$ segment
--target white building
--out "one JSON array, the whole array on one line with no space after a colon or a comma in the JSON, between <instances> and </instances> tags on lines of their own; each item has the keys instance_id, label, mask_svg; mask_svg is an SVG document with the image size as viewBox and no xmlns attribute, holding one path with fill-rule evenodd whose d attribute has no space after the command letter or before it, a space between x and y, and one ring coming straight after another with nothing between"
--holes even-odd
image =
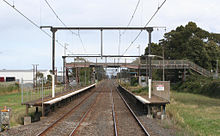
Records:
<instances>
[{"instance_id":1,"label":"white building","mask_svg":"<svg viewBox=\"0 0 220 136\"><path fill-rule=\"evenodd\" d=\"M23 79L24 83L33 83L33 76L37 76L33 72L32 68L31 70L0 70L0 79L4 79L4 81L13 80L20 82L23 77ZM47 78L47 75L51 75L49 70L38 70L38 72L42 73L45 78ZM1 81L2 83L2 80Z\"/></svg>"}]
</instances>

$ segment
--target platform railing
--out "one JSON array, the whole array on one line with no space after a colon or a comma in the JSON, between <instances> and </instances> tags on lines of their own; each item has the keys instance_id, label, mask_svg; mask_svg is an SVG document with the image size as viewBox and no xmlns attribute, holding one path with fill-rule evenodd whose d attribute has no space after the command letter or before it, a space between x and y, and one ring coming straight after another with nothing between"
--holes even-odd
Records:
<instances>
[{"instance_id":1,"label":"platform railing","mask_svg":"<svg viewBox=\"0 0 220 136\"><path fill-rule=\"evenodd\" d=\"M20 83L21 91L21 103L23 104L27 102L35 101L43 98L51 98L52 96L52 87L49 85L45 84L45 82L39 81L38 80L37 86L33 87L32 82L33 84L33 82L29 80L30 81L24 80L22 79ZM64 85L56 85L55 89L55 93L58 94L63 92L64 90ZM27 83L28 82L30 83Z\"/></svg>"},{"instance_id":2,"label":"platform railing","mask_svg":"<svg viewBox=\"0 0 220 136\"><path fill-rule=\"evenodd\" d=\"M22 104L29 103L34 103L36 101L40 100L51 99L52 97L52 88L51 84L46 84L45 82L39 81L38 80L37 86L33 87L33 81L31 80L24 80L22 79L20 83L21 91L21 102ZM68 93L69 91L73 91L83 88L81 87L89 86L87 85L82 84L80 85L72 86L69 84L62 84L58 85L55 85L55 96L62 95L64 93Z\"/></svg>"}]
</instances>

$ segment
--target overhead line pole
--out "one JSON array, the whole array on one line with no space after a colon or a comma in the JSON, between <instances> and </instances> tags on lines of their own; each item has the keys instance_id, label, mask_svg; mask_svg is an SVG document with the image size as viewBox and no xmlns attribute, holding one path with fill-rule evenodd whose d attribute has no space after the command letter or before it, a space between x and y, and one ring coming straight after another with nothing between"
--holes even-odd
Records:
<instances>
[{"instance_id":1,"label":"overhead line pole","mask_svg":"<svg viewBox=\"0 0 220 136\"><path fill-rule=\"evenodd\" d=\"M102 60L103 52L103 30L101 28L101 58Z\"/></svg>"},{"instance_id":2,"label":"overhead line pole","mask_svg":"<svg viewBox=\"0 0 220 136\"><path fill-rule=\"evenodd\" d=\"M56 43L55 37L55 33L59 30L100 30L101 32L101 43L103 42L102 39L102 34L103 30L146 30L149 28L147 27L60 27L44 26L40 26L41 30L43 28L50 28L50 30L52 33L52 72L54 76L55 72L55 41ZM101 47L101 58L103 55L103 47Z\"/></svg>"},{"instance_id":3,"label":"overhead line pole","mask_svg":"<svg viewBox=\"0 0 220 136\"><path fill-rule=\"evenodd\" d=\"M151 60L151 57L148 57L149 61L149 77L148 81L149 93L148 91L149 95L149 98L151 98L151 90L152 76ZM151 34L153 30L153 27L148 27L147 32L148 30L149 35L149 39L148 50L148 56L152 55L151 54Z\"/></svg>"},{"instance_id":4,"label":"overhead line pole","mask_svg":"<svg viewBox=\"0 0 220 136\"><path fill-rule=\"evenodd\" d=\"M52 28L51 27L52 37L52 74L55 75L55 34L57 30Z\"/></svg>"}]
</instances>

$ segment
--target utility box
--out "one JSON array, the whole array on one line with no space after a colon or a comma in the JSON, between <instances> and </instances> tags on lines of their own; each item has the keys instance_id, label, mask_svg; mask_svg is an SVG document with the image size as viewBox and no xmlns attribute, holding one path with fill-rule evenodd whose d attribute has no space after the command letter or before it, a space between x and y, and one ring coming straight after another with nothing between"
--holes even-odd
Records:
<instances>
[{"instance_id":1,"label":"utility box","mask_svg":"<svg viewBox=\"0 0 220 136\"><path fill-rule=\"evenodd\" d=\"M8 109L5 107L2 111L0 108L0 132L3 130L11 128L10 127L10 109Z\"/></svg>"}]
</instances>

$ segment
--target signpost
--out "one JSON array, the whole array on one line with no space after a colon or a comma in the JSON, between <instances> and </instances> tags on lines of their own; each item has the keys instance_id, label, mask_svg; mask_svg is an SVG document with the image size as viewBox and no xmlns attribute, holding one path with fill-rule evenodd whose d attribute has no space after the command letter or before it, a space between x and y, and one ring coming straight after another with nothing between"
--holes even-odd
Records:
<instances>
[{"instance_id":1,"label":"signpost","mask_svg":"<svg viewBox=\"0 0 220 136\"><path fill-rule=\"evenodd\" d=\"M157 85L156 90L159 91L164 91L164 85L160 84L162 85Z\"/></svg>"}]
</instances>

